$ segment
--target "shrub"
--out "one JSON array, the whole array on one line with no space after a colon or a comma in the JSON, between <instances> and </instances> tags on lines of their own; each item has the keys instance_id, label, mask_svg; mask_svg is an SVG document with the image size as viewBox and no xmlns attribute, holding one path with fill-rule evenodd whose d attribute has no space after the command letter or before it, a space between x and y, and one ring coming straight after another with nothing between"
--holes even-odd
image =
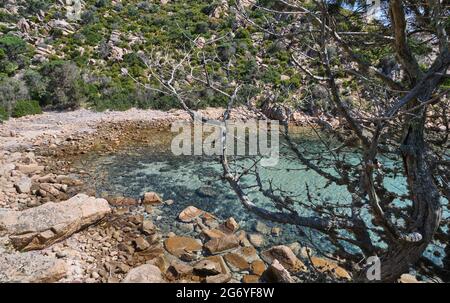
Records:
<instances>
[{"instance_id":1,"label":"shrub","mask_svg":"<svg viewBox=\"0 0 450 303\"><path fill-rule=\"evenodd\" d=\"M28 90L24 82L16 79L8 77L0 81L0 105L7 113L11 113L12 109L13 109L16 102L20 100L24 100L29 99L29 95Z\"/></svg>"},{"instance_id":2,"label":"shrub","mask_svg":"<svg viewBox=\"0 0 450 303\"><path fill-rule=\"evenodd\" d=\"M28 51L26 42L22 40L22 39L18 37L13 35L8 34L1 37L0 38L0 49L2 49L4 53L9 60L16 60L19 56L20 55L25 53Z\"/></svg>"},{"instance_id":3,"label":"shrub","mask_svg":"<svg viewBox=\"0 0 450 303\"><path fill-rule=\"evenodd\" d=\"M0 121L4 121L8 119L8 113L4 107L0 106Z\"/></svg>"},{"instance_id":4,"label":"shrub","mask_svg":"<svg viewBox=\"0 0 450 303\"><path fill-rule=\"evenodd\" d=\"M15 105L11 115L12 116L16 118L21 117L28 115L42 114L42 111L38 101L32 100L19 100Z\"/></svg>"},{"instance_id":5,"label":"shrub","mask_svg":"<svg viewBox=\"0 0 450 303\"><path fill-rule=\"evenodd\" d=\"M47 87L45 93L40 100L41 101L41 105L56 109L73 109L79 107L80 104L85 101L86 96L83 87L80 70L75 64L64 61L52 61L43 66L40 71L41 75L46 76Z\"/></svg>"}]
</instances>

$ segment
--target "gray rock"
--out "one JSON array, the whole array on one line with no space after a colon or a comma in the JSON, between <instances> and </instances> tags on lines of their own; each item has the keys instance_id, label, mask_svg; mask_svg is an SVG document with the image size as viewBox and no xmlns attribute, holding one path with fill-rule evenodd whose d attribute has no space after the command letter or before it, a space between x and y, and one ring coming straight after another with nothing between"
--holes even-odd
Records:
<instances>
[{"instance_id":1,"label":"gray rock","mask_svg":"<svg viewBox=\"0 0 450 303\"><path fill-rule=\"evenodd\" d=\"M145 264L138 267L131 269L126 276L122 282L125 283L163 283L165 282L162 277L161 270L157 267L153 265L149 264Z\"/></svg>"},{"instance_id":2,"label":"gray rock","mask_svg":"<svg viewBox=\"0 0 450 303\"><path fill-rule=\"evenodd\" d=\"M22 211L15 211L0 209L0 233L5 233L10 235L11 241L15 248L26 251L45 248L58 241L66 238L85 227L97 222L111 212L108 202L103 199L98 199L82 194L80 194L66 201L58 203L49 202L40 206Z\"/></svg>"},{"instance_id":3,"label":"gray rock","mask_svg":"<svg viewBox=\"0 0 450 303\"><path fill-rule=\"evenodd\" d=\"M32 184L31 179L27 177L22 177L18 182L14 184L14 186L19 194L25 194L30 192Z\"/></svg>"}]
</instances>

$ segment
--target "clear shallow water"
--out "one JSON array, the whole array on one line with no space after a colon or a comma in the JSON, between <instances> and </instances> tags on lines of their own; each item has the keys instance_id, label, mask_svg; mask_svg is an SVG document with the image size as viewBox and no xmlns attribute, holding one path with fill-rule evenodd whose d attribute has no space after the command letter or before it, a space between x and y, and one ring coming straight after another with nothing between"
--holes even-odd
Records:
<instances>
[{"instance_id":1,"label":"clear shallow water","mask_svg":"<svg viewBox=\"0 0 450 303\"><path fill-rule=\"evenodd\" d=\"M224 219L233 216L247 232L253 232L257 221L262 221L270 227L277 226L271 222L263 220L244 210L235 194L221 178L222 170L217 158L204 156L174 156L170 150L170 143L174 135L168 131L154 131L149 136L151 142L130 145L112 155L87 155L80 164L84 170L88 169L91 175L89 181L95 188L98 195L119 195L127 197L140 198L145 192L154 191L160 194L165 200L172 199L176 203L162 208L164 214L158 225L166 232L186 233L176 221L178 214L189 205L193 205ZM345 204L349 199L349 195L345 188L332 184L327 186L327 181L316 173L303 167L288 148L282 144L280 161L276 167L261 170L261 178L266 181L272 180L274 187L279 187L284 191L289 192L300 201L307 202L307 188L323 201L337 202ZM308 229L285 225L280 225L282 232L280 237L267 236L265 246L298 242L311 247L331 251L331 246L322 235ZM311 131L299 128L295 130L295 140L302 147L314 153L323 153L327 151ZM406 191L405 183L402 177L391 178L385 177L385 185L390 191L401 194ZM442 264L441 258L432 253L437 250L444 256L444 247L431 244L425 255L438 265ZM272 205L259 191L255 190L248 195L258 205L273 209ZM357 166L360 160L357 153L347 153L346 158L347 162ZM301 215L310 215L309 210L298 206L298 210ZM387 159L382 159L382 163L387 166L394 166L393 162ZM250 177L242 183L249 184L254 180ZM250 162L241 160L242 165ZM400 206L406 202L397 201Z\"/></svg>"}]
</instances>

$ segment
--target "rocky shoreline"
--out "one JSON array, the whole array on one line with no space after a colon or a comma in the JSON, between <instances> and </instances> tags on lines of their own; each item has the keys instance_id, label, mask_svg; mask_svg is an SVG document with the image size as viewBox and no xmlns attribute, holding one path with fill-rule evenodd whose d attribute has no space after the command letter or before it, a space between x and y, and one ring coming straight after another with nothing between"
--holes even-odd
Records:
<instances>
[{"instance_id":1,"label":"rocky shoreline","mask_svg":"<svg viewBox=\"0 0 450 303\"><path fill-rule=\"evenodd\" d=\"M266 235L281 232L269 228L259 221L253 232L243 231L234 217L221 221L214 215L192 206L188 207L179 214L177 223L193 233L195 237L171 232L163 233L158 226L162 207L170 207L175 201L161 199L157 193L149 192L139 200L125 197L110 197L98 198L82 181L82 172L71 166L75 157L94 151L113 152L122 145L138 140L150 140L144 130L168 127L173 121L190 119L188 115L181 111L166 112L133 110L122 113L113 112L101 113L80 110L75 112L61 113L51 113L7 121L0 128L0 282L86 282L90 283L145 282L205 282L209 283L226 282L299 282L315 280L328 281L351 281L351 274L332 260L314 254L311 249L296 243L275 246L263 251L257 250ZM220 117L221 109L208 109L203 113L210 117ZM248 119L252 114L241 110L234 119Z\"/></svg>"}]
</instances>

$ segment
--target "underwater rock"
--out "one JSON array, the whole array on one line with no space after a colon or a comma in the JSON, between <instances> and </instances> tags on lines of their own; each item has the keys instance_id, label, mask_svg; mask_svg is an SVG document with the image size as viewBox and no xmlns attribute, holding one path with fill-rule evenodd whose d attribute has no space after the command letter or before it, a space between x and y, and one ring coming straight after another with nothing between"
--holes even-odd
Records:
<instances>
[{"instance_id":1,"label":"underwater rock","mask_svg":"<svg viewBox=\"0 0 450 303\"><path fill-rule=\"evenodd\" d=\"M200 216L205 212L193 206L189 206L186 208L180 213L178 218L183 222L186 223L188 223L193 221L198 217Z\"/></svg>"},{"instance_id":2,"label":"underwater rock","mask_svg":"<svg viewBox=\"0 0 450 303\"><path fill-rule=\"evenodd\" d=\"M197 195L204 198L212 198L217 196L217 190L209 186L202 186L196 190Z\"/></svg>"},{"instance_id":3,"label":"underwater rock","mask_svg":"<svg viewBox=\"0 0 450 303\"><path fill-rule=\"evenodd\" d=\"M142 201L144 205L150 205L159 204L163 203L163 201L159 196L157 193L153 192L148 192L146 193L145 193Z\"/></svg>"},{"instance_id":4,"label":"underwater rock","mask_svg":"<svg viewBox=\"0 0 450 303\"><path fill-rule=\"evenodd\" d=\"M202 250L202 245L196 239L188 237L177 236L173 236L165 240L164 244L167 251L173 255L178 257L179 258L184 254L197 252Z\"/></svg>"},{"instance_id":5,"label":"underwater rock","mask_svg":"<svg viewBox=\"0 0 450 303\"><path fill-rule=\"evenodd\" d=\"M206 277L206 283L228 283L231 279L232 278L230 274L217 274L219 275L215 275Z\"/></svg>"},{"instance_id":6,"label":"underwater rock","mask_svg":"<svg viewBox=\"0 0 450 303\"><path fill-rule=\"evenodd\" d=\"M255 275L261 276L264 272L266 269L265 263L264 262L260 260L255 260L257 261L252 262L251 267L251 272Z\"/></svg>"},{"instance_id":7,"label":"underwater rock","mask_svg":"<svg viewBox=\"0 0 450 303\"><path fill-rule=\"evenodd\" d=\"M271 263L275 260L278 260L283 266L283 267L292 272L307 271L306 267L301 260L299 260L288 246L282 245L278 245L280 246L275 246L269 249L262 252L261 256L267 263Z\"/></svg>"},{"instance_id":8,"label":"underwater rock","mask_svg":"<svg viewBox=\"0 0 450 303\"><path fill-rule=\"evenodd\" d=\"M243 257L238 254L234 253L229 253L224 256L225 260L230 269L235 272L246 271L250 269L250 265Z\"/></svg>"},{"instance_id":9,"label":"underwater rock","mask_svg":"<svg viewBox=\"0 0 450 303\"><path fill-rule=\"evenodd\" d=\"M263 246L264 242L264 237L260 234L249 234L248 237L249 240L252 245L258 248Z\"/></svg>"},{"instance_id":10,"label":"underwater rock","mask_svg":"<svg viewBox=\"0 0 450 303\"><path fill-rule=\"evenodd\" d=\"M227 219L224 224L227 229L231 232L234 232L238 230L239 229L239 225L233 217L231 217Z\"/></svg>"},{"instance_id":11,"label":"underwater rock","mask_svg":"<svg viewBox=\"0 0 450 303\"><path fill-rule=\"evenodd\" d=\"M243 276L242 281L244 283L258 283L260 279L260 276L256 275L251 275L247 274Z\"/></svg>"},{"instance_id":12,"label":"underwater rock","mask_svg":"<svg viewBox=\"0 0 450 303\"><path fill-rule=\"evenodd\" d=\"M263 274L264 281L265 280L274 283L293 283L294 281L290 274L276 258L269 267Z\"/></svg>"},{"instance_id":13,"label":"underwater rock","mask_svg":"<svg viewBox=\"0 0 450 303\"><path fill-rule=\"evenodd\" d=\"M235 248L239 246L239 242L236 236L232 235L227 235L224 237L212 239L205 244L205 248L212 254L217 254Z\"/></svg>"},{"instance_id":14,"label":"underwater rock","mask_svg":"<svg viewBox=\"0 0 450 303\"><path fill-rule=\"evenodd\" d=\"M334 262L323 258L315 257L311 257L311 261L314 267L319 271L325 273L330 273L336 277L336 278L341 279L351 280L351 277L349 273L343 268Z\"/></svg>"}]
</instances>

